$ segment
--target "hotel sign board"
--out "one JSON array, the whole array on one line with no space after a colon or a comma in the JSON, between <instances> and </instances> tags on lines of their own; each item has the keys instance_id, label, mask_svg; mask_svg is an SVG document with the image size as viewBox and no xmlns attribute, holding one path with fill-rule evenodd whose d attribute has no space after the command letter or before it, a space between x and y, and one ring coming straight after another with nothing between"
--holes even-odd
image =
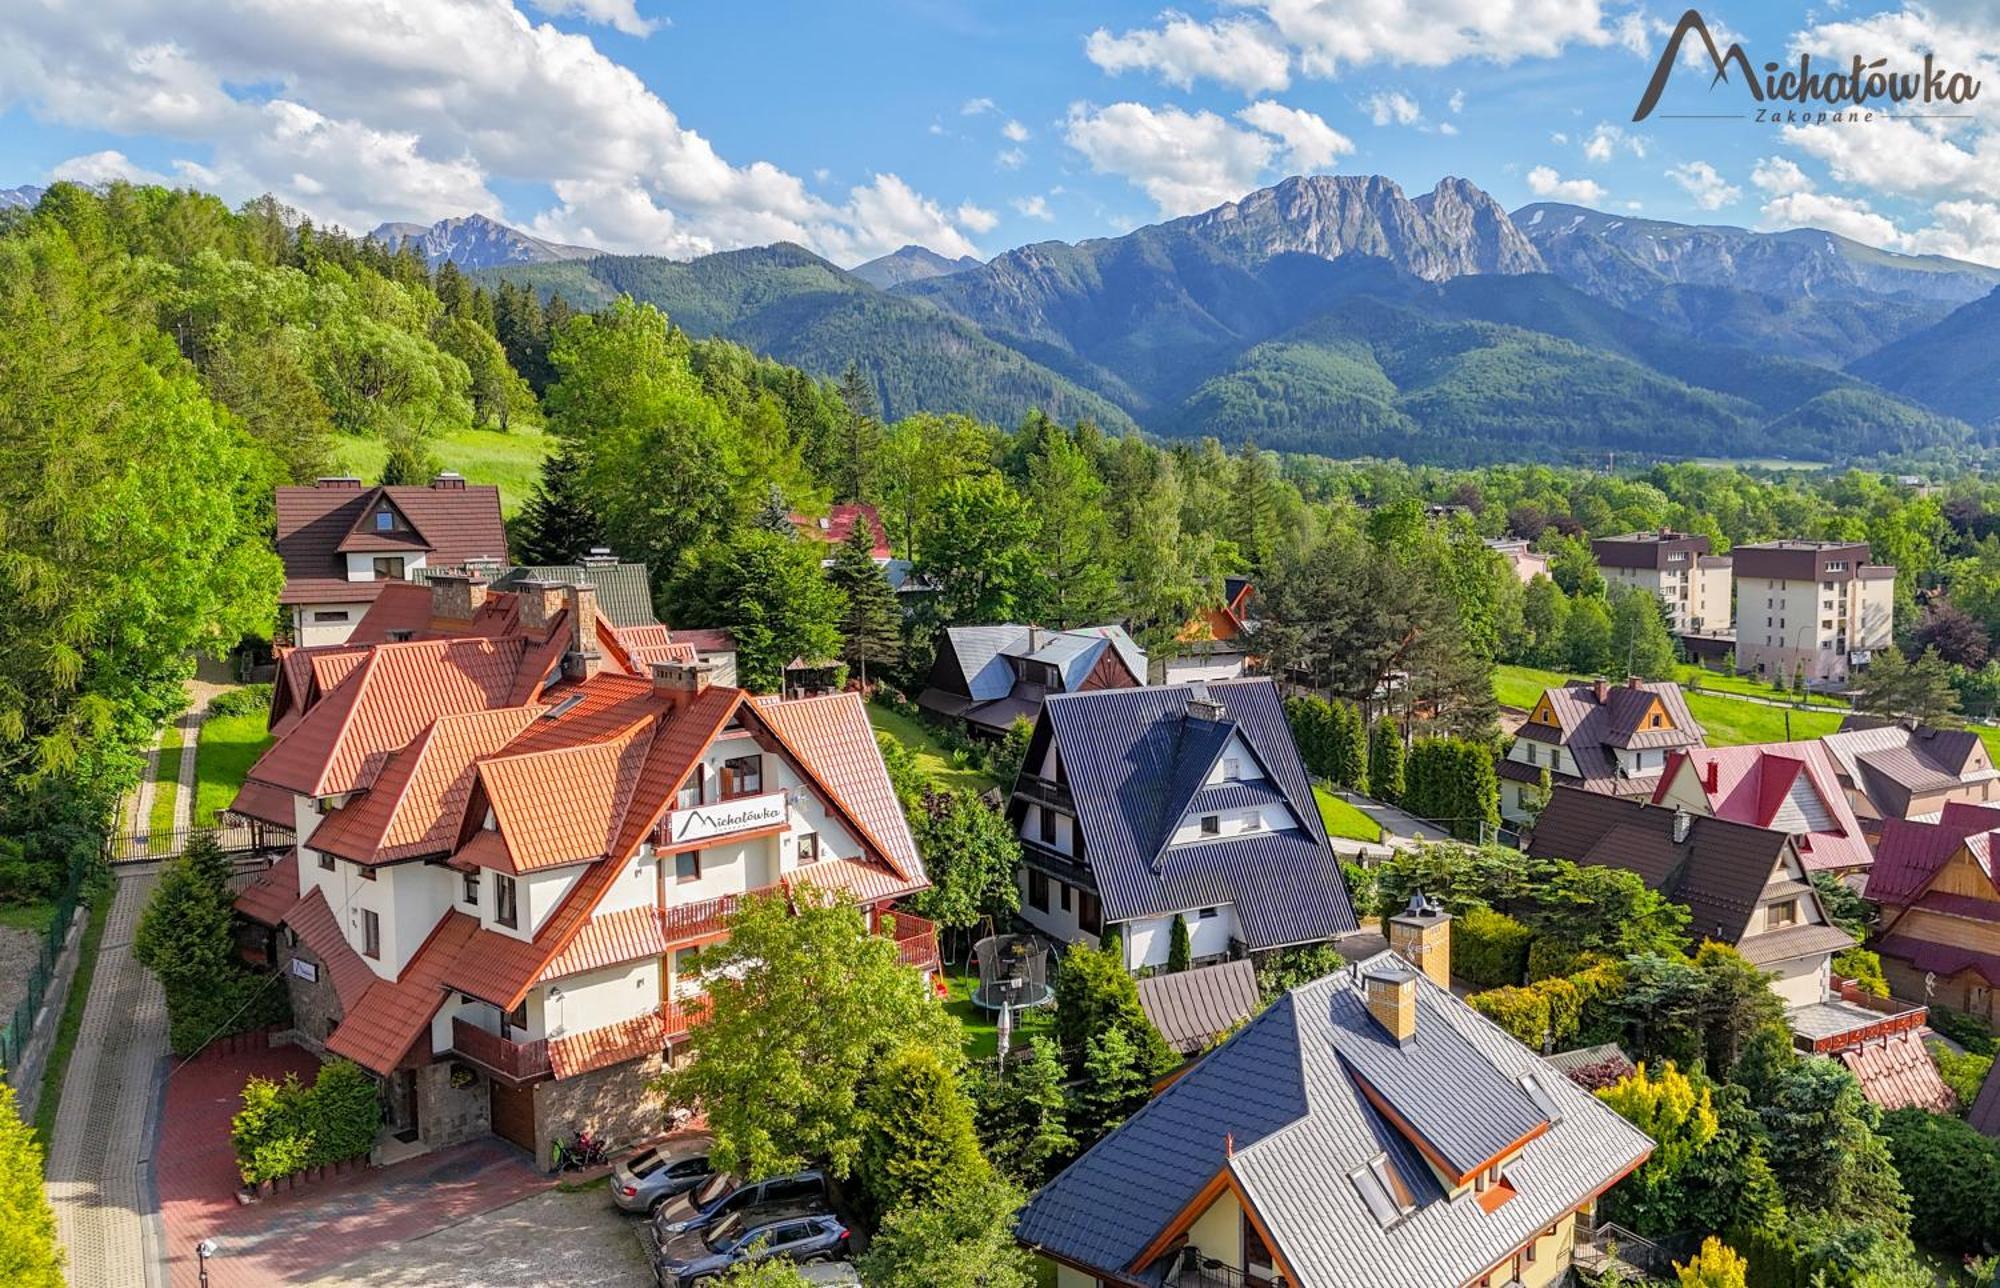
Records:
<instances>
[{"instance_id":1,"label":"hotel sign board","mask_svg":"<svg viewBox=\"0 0 2000 1288\"><path fill-rule=\"evenodd\" d=\"M671 811L666 817L663 832L668 845L677 847L745 831L757 830L783 825L788 818L786 792L780 791Z\"/></svg>"}]
</instances>

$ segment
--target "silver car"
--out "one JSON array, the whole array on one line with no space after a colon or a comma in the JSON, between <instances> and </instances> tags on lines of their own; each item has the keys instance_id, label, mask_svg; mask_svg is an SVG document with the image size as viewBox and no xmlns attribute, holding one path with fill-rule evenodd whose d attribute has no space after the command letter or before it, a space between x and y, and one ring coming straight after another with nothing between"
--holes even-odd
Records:
<instances>
[{"instance_id":1,"label":"silver car","mask_svg":"<svg viewBox=\"0 0 2000 1288\"><path fill-rule=\"evenodd\" d=\"M627 1212L649 1214L666 1202L696 1187L713 1174L706 1154L672 1156L657 1148L647 1148L614 1165L609 1178L609 1189L614 1205Z\"/></svg>"}]
</instances>

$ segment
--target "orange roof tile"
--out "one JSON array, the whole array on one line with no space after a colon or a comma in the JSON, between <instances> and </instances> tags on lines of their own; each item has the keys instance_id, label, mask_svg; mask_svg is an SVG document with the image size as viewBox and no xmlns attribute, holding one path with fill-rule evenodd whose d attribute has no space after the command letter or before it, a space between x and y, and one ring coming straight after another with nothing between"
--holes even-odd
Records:
<instances>
[{"instance_id":1,"label":"orange roof tile","mask_svg":"<svg viewBox=\"0 0 2000 1288\"><path fill-rule=\"evenodd\" d=\"M253 781L246 781L228 807L228 811L290 829L296 825L293 792Z\"/></svg>"},{"instance_id":2,"label":"orange roof tile","mask_svg":"<svg viewBox=\"0 0 2000 1288\"><path fill-rule=\"evenodd\" d=\"M280 858L269 868L262 872L236 896L235 905L236 912L273 929L283 924L285 916L299 901L298 853L294 848Z\"/></svg>"},{"instance_id":3,"label":"orange roof tile","mask_svg":"<svg viewBox=\"0 0 2000 1288\"><path fill-rule=\"evenodd\" d=\"M393 1071L426 1030L445 998L444 981L471 940L480 932L477 919L453 910L443 918L396 982L377 979L355 1006L344 1007L346 1016L327 1040L326 1049L384 1075Z\"/></svg>"},{"instance_id":4,"label":"orange roof tile","mask_svg":"<svg viewBox=\"0 0 2000 1288\"><path fill-rule=\"evenodd\" d=\"M548 1040L548 1053L554 1077L561 1080L661 1050L667 1039L667 1023L658 1010L614 1024Z\"/></svg>"},{"instance_id":5,"label":"orange roof tile","mask_svg":"<svg viewBox=\"0 0 2000 1288\"><path fill-rule=\"evenodd\" d=\"M1919 1108L1940 1113L1949 1112L1955 1105L1955 1096L1943 1081L1929 1051L1917 1033L1910 1032L1835 1053L1838 1059L1855 1075L1868 1099L1884 1110Z\"/></svg>"},{"instance_id":6,"label":"orange roof tile","mask_svg":"<svg viewBox=\"0 0 2000 1288\"><path fill-rule=\"evenodd\" d=\"M470 621L435 617L433 588L428 582L393 582L383 585L382 590L347 637L350 645L389 642L396 632L409 632L404 638L427 639L477 636L495 638L519 633L519 595L509 592L489 590Z\"/></svg>"},{"instance_id":7,"label":"orange roof tile","mask_svg":"<svg viewBox=\"0 0 2000 1288\"><path fill-rule=\"evenodd\" d=\"M539 979L551 980L635 961L660 958L667 952L660 910L649 904L593 916L582 925L574 939L543 968Z\"/></svg>"},{"instance_id":8,"label":"orange roof tile","mask_svg":"<svg viewBox=\"0 0 2000 1288\"><path fill-rule=\"evenodd\" d=\"M285 918L285 923L313 953L327 971L344 1012L350 1016L362 997L381 980L347 941L321 889L316 888L296 902Z\"/></svg>"},{"instance_id":9,"label":"orange roof tile","mask_svg":"<svg viewBox=\"0 0 2000 1288\"><path fill-rule=\"evenodd\" d=\"M759 697L753 701L753 710L786 749L799 768L831 796L868 845L919 888L928 882L916 846L892 787L860 695L846 692L818 697L786 700Z\"/></svg>"},{"instance_id":10,"label":"orange roof tile","mask_svg":"<svg viewBox=\"0 0 2000 1288\"><path fill-rule=\"evenodd\" d=\"M275 681L269 727L274 736L281 737L297 724L306 712L366 658L366 647L348 644L287 649L281 656Z\"/></svg>"},{"instance_id":11,"label":"orange roof tile","mask_svg":"<svg viewBox=\"0 0 2000 1288\"><path fill-rule=\"evenodd\" d=\"M310 846L361 863L382 863L449 852L455 844L476 771L476 758L498 751L547 708L541 706L520 706L441 716L401 750L394 753L369 790L328 816L312 834Z\"/></svg>"},{"instance_id":12,"label":"orange roof tile","mask_svg":"<svg viewBox=\"0 0 2000 1288\"><path fill-rule=\"evenodd\" d=\"M912 881L897 874L863 861L843 859L828 859L798 867L791 876L797 881L830 890L848 892L859 903L868 904L913 893L926 887L926 881Z\"/></svg>"},{"instance_id":13,"label":"orange roof tile","mask_svg":"<svg viewBox=\"0 0 2000 1288\"><path fill-rule=\"evenodd\" d=\"M478 767L479 777L517 871L524 872L596 859L610 854L653 735L650 728L638 726L612 740L485 759Z\"/></svg>"},{"instance_id":14,"label":"orange roof tile","mask_svg":"<svg viewBox=\"0 0 2000 1288\"><path fill-rule=\"evenodd\" d=\"M448 865L462 871L484 868L513 874L516 870L513 858L507 849L504 839L498 831L481 828L448 859Z\"/></svg>"}]
</instances>

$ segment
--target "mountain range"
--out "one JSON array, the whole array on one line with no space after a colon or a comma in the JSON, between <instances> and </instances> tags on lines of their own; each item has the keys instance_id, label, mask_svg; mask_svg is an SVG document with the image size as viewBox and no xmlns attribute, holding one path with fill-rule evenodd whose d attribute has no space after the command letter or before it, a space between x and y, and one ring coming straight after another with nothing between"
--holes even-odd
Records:
<instances>
[{"instance_id":1,"label":"mountain range","mask_svg":"<svg viewBox=\"0 0 2000 1288\"><path fill-rule=\"evenodd\" d=\"M449 260L464 270L519 264L534 264L591 258L603 253L597 249L548 241L507 226L480 213L441 220L429 225L404 222L382 223L368 235L394 252L408 244L416 249L432 267Z\"/></svg>"}]
</instances>

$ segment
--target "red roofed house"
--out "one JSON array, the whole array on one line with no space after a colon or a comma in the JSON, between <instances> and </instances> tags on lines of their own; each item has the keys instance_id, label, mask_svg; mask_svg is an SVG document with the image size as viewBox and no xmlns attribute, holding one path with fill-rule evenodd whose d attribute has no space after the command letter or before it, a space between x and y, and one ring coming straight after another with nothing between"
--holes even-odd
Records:
<instances>
[{"instance_id":1,"label":"red roofed house","mask_svg":"<svg viewBox=\"0 0 2000 1288\"><path fill-rule=\"evenodd\" d=\"M1947 802L1936 824L1890 819L1884 823L1866 895L1883 907L1877 948L1893 992L1898 996L1975 1015L1991 1024L2000 1023L2000 874L2000 808Z\"/></svg>"},{"instance_id":2,"label":"red roofed house","mask_svg":"<svg viewBox=\"0 0 2000 1288\"><path fill-rule=\"evenodd\" d=\"M894 556L885 527L875 506L868 504L843 504L830 507L828 515L822 519L794 513L789 517L801 534L832 544L847 542L857 523L865 522L873 538L872 556L877 564L887 564Z\"/></svg>"},{"instance_id":3,"label":"red roofed house","mask_svg":"<svg viewBox=\"0 0 2000 1288\"><path fill-rule=\"evenodd\" d=\"M1250 604L1256 589L1248 578L1233 576L1224 578L1224 602L1205 610L1188 622L1177 637L1175 647L1165 663L1165 683L1172 684L1240 678L1247 673L1255 625Z\"/></svg>"},{"instance_id":4,"label":"red roofed house","mask_svg":"<svg viewBox=\"0 0 2000 1288\"><path fill-rule=\"evenodd\" d=\"M1874 857L1842 784L1835 758L1817 741L1689 748L1673 754L1651 799L1655 803L1782 832L1795 838L1800 859L1807 871L1843 873L1869 869Z\"/></svg>"},{"instance_id":5,"label":"red roofed house","mask_svg":"<svg viewBox=\"0 0 2000 1288\"><path fill-rule=\"evenodd\" d=\"M292 641L299 645L342 644L385 585L405 579L418 569L481 562L506 563L508 552L497 486L469 486L457 474L443 473L426 486L365 487L355 478L322 478L314 486L276 488L276 546L287 575L280 602L288 614Z\"/></svg>"},{"instance_id":6,"label":"red roofed house","mask_svg":"<svg viewBox=\"0 0 2000 1288\"><path fill-rule=\"evenodd\" d=\"M264 934L263 951L287 973L298 1036L308 1047L358 1062L385 1083L390 1132L432 1148L492 1131L546 1158L549 1143L581 1126L626 1142L658 1132L661 1118L647 1085L698 1014L703 982L688 970L687 954L724 934L725 917L745 892L815 886L849 892L914 965L937 970L934 928L888 907L928 882L858 696L848 694L780 701L712 682L712 667L659 642L626 643L596 614L594 587L529 581L505 599L464 576L439 578L423 637L292 652L273 691L274 744L253 768L232 810L295 829L300 843L239 896L238 911Z\"/></svg>"}]
</instances>

